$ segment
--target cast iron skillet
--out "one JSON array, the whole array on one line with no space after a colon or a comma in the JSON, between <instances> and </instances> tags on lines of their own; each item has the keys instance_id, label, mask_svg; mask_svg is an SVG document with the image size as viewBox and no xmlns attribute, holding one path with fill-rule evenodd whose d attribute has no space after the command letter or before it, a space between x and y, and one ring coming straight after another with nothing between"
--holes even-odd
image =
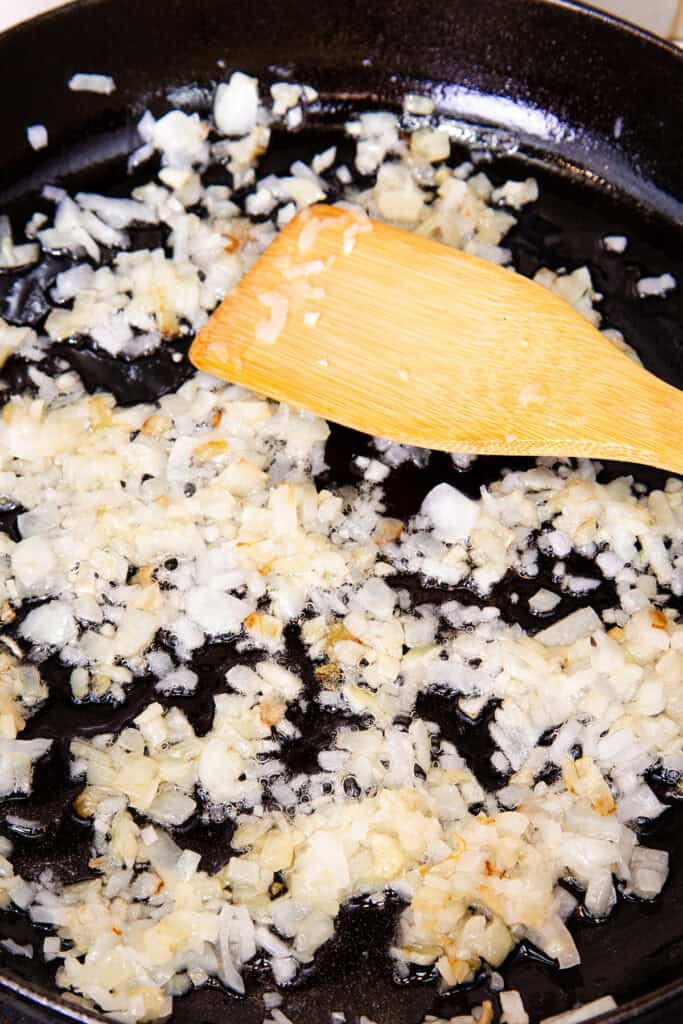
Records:
<instances>
[{"instance_id":1,"label":"cast iron skillet","mask_svg":"<svg viewBox=\"0 0 683 1024\"><path fill-rule=\"evenodd\" d=\"M252 6L225 0L81 0L4 35L0 40L0 113L3 129L0 204L21 226L44 182L101 189L125 187L125 154L135 145L134 120L147 107L163 109L169 88L194 83L209 85L232 67L259 75L263 83L288 78L312 83L321 93L321 106L297 138L276 139L269 164L282 171L294 156L313 154L352 110L396 105L408 89L434 94L439 110L457 120L463 143L496 148L501 155L484 169L495 179L536 174L543 188L540 203L526 211L508 239L518 269L530 275L541 265L570 267L588 263L599 291L606 323L623 329L650 369L683 387L683 288L666 300L637 301L633 284L641 274L670 270L683 282L683 59L673 47L567 0L451 0L438 4L426 0L264 1ZM675 1022L683 1017L683 830L677 808L671 808L643 840L672 853L671 875L664 898L651 905L623 902L603 926L580 917L573 926L584 962L579 969L559 972L528 949L503 968L508 987L520 987L533 1020L611 992L622 1006L608 1021ZM440 998L428 977L405 989L394 983L384 953L398 907L379 912L361 904L341 914L338 939L325 949L312 976L288 996L284 1009L300 1024L323 1024L331 1010L345 1010L350 1021L364 1013L383 1024L416 1024L427 1011L449 1016L479 1002L487 990L484 978L466 992ZM71 816L70 803L79 787L64 781L69 735L118 728L134 716L152 691L142 682L122 708L92 706L74 711L64 693L64 675L54 663L43 666L55 694L23 734L55 736L54 755L37 773L33 798L0 805L0 826L10 810L44 821L43 838L16 840L16 868L30 878L47 865L68 882L87 875L89 833ZM123 403L152 398L177 385L189 369L161 354L125 367L95 355L87 342L60 349L91 388L108 387ZM0 953L0 1001L9 1020L46 1024L57 1010L83 1022L104 1019L53 994L50 966L13 957ZM264 1015L257 972L243 1001L214 986L175 1001L177 1022L259 1024ZM42 323L46 288L63 263L55 259L31 273L0 278L0 314L16 322ZM428 468L397 471L388 487L389 511L412 514L433 482L455 474L447 458L434 456ZM438 722L484 780L486 717L469 730L435 697L417 711ZM227 643L199 652L202 696L184 704L196 727L207 728L212 690L236 656ZM201 851L208 870L225 860L230 829L192 825L179 840ZM364 438L339 430L328 447L329 482L349 480L351 456L363 449ZM67 77L82 69L113 73L119 89L110 97L69 93ZM305 742L289 754L291 767L305 768L333 726L312 715L302 724ZM482 459L456 482L471 493L500 472L501 459ZM506 617L534 626L505 599L511 588L528 595L539 581L506 580L494 595ZM0 934L36 941L25 918L7 911L0 916ZM45 121L51 135L49 150L36 155L27 148L25 126ZM623 258L606 253L599 239L623 231L632 240ZM3 371L12 388L26 387L25 367L15 359ZM452 591L426 591L414 580L406 581L422 601L454 596ZM653 485L662 475L643 467L626 467ZM656 779L659 794L673 803L669 779ZM557 617L575 608L576 599L564 598ZM12 515L3 515L0 528L13 531ZM159 239L139 237L137 245L158 244ZM614 600L605 586L597 600ZM607 465L607 477L625 469Z\"/></svg>"}]
</instances>

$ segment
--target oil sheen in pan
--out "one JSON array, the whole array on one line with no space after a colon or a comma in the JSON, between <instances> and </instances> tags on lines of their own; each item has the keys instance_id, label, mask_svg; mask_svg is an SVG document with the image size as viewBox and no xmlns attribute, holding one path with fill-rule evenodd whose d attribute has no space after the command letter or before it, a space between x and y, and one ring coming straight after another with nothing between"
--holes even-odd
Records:
<instances>
[{"instance_id":1,"label":"oil sheen in pan","mask_svg":"<svg viewBox=\"0 0 683 1024\"><path fill-rule=\"evenodd\" d=\"M506 240L518 269L531 276L542 264L555 269L588 264L597 290L606 296L601 305L606 325L619 327L650 369L678 385L683 384L683 360L680 331L683 309L680 290L666 300L637 300L634 284L642 274L669 271L683 280L680 238L670 227L646 220L626 204L548 169L532 168L541 188L541 200L525 211ZM683 879L679 867L683 843L678 810L668 810L652 829L652 844L671 851L671 875L662 899L651 905L621 900L607 923L598 925L583 916L571 924L583 959L580 967L562 973L530 947L519 950L502 969L507 986L521 989L529 1012L537 1019L611 992L621 1004L683 973ZM389 895L383 907L360 901L341 912L336 936L320 951L313 966L285 996L284 1009L295 1020L322 1024L332 1011L344 1011L350 1019L363 1013L383 1024L417 1024L427 1012L450 1016L493 996L483 977L466 991L440 997L431 971L416 975L408 986L396 983L386 951L402 904ZM15 837L15 868L30 879L47 866L68 883L89 876L90 828L75 817L70 806L81 785L68 781L68 746L71 735L120 730L150 699L159 699L150 682L136 682L122 706L96 704L74 707L68 699L68 674L55 657L41 667L51 687L51 701L29 722L24 737L51 736L56 740L50 755L37 769L32 797L0 804L0 821L10 812L42 822L38 835ZM123 403L149 401L178 387L192 371L186 360L172 360L187 347L180 342L130 364L96 352L86 337L74 344L54 346L55 353L79 372L90 389L107 388ZM509 464L526 465L530 460L478 459L469 471L457 472L449 457L435 452L423 469L409 462L394 470L386 482L387 514L409 518L433 484L447 479L472 496ZM254 964L247 998L238 1000L215 983L175 1000L174 1021L216 1024L227 1016L237 1024L261 1024L264 1013L260 992L273 986L263 964ZM456 714L444 696L423 697L417 712L438 723L443 737L455 742L482 784L493 783L488 732L489 706L474 723ZM0 277L0 315L40 327L47 310L46 291L69 258L49 258L32 271ZM197 730L206 731L211 721L213 694L223 688L225 670L243 658L230 643L214 643L197 652L194 662L201 681L195 697L168 699L183 708ZM296 158L308 159L333 140L341 148L349 143L328 127L275 138L262 171L280 173ZM295 720L305 739L283 753L293 772L311 767L338 722L310 701L307 712ZM486 602L497 604L504 618L534 631L540 624L527 612L525 598L550 579L550 565L541 563L541 579L505 578ZM231 824L204 825L195 819L179 830L179 841L202 854L202 869L215 870L230 856ZM366 437L334 427L327 446L328 469L319 483L341 486L354 478L353 457L368 450ZM396 584L409 589L418 603L453 598L470 603L478 599L464 588L428 588L417 578L400 577ZM32 961L14 957L10 969L15 976L49 987L55 970L37 955ZM22 914L7 912L0 915L0 931L20 942L43 940ZM528 176L529 170L520 156L507 156L484 167L495 182ZM103 191L131 188L131 179L123 176L125 161L115 160L102 168L97 186ZM316 685L294 628L288 629L288 658L312 690ZM29 387L25 364L13 356L1 374L12 393ZM663 474L651 469L613 464L605 466L605 478L631 471L650 486L661 485ZM626 256L611 255L599 244L602 236L624 232L630 241ZM612 588L605 584L589 598L594 607L614 604ZM148 229L133 240L135 245L163 245L163 233ZM552 615L558 619L582 604L581 599L567 594ZM16 530L16 509L0 516L0 529L12 534ZM573 571L590 574L596 568L577 559ZM674 803L664 780L659 781L658 795ZM452 155L456 164L467 155L462 151ZM513 590L521 596L517 605L509 599Z\"/></svg>"}]
</instances>

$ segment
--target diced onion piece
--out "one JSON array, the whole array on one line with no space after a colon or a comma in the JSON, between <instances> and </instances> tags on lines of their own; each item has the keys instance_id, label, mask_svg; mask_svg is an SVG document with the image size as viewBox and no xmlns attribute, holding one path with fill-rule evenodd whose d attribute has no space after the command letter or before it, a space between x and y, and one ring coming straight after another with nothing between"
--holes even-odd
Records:
<instances>
[{"instance_id":1,"label":"diced onion piece","mask_svg":"<svg viewBox=\"0 0 683 1024\"><path fill-rule=\"evenodd\" d=\"M97 73L76 73L69 78L68 86L71 91L82 91L102 94L107 95L112 93L116 88L114 80L111 76Z\"/></svg>"},{"instance_id":2,"label":"diced onion piece","mask_svg":"<svg viewBox=\"0 0 683 1024\"><path fill-rule=\"evenodd\" d=\"M246 135L255 127L258 107L258 80L239 72L234 72L228 83L220 83L217 89L214 104L214 118L217 128L225 135Z\"/></svg>"},{"instance_id":3,"label":"diced onion piece","mask_svg":"<svg viewBox=\"0 0 683 1024\"><path fill-rule=\"evenodd\" d=\"M289 301L286 296L277 291L263 292L258 297L258 302L270 309L270 316L268 320L261 320L256 323L255 334L257 339L267 344L275 344L286 324L289 307Z\"/></svg>"},{"instance_id":4,"label":"diced onion piece","mask_svg":"<svg viewBox=\"0 0 683 1024\"><path fill-rule=\"evenodd\" d=\"M34 150L39 150L48 146L48 133L44 124L34 124L28 126L26 130L27 136L29 143Z\"/></svg>"}]
</instances>

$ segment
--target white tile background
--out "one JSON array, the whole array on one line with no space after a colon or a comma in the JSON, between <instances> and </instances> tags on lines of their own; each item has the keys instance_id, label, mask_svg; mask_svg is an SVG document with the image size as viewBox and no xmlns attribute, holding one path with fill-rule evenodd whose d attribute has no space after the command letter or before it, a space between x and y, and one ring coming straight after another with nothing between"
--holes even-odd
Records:
<instances>
[{"instance_id":1,"label":"white tile background","mask_svg":"<svg viewBox=\"0 0 683 1024\"><path fill-rule=\"evenodd\" d=\"M680 16L683 5L677 0L592 0L593 5L646 28L661 35L675 35L675 23Z\"/></svg>"},{"instance_id":2,"label":"white tile background","mask_svg":"<svg viewBox=\"0 0 683 1024\"><path fill-rule=\"evenodd\" d=\"M592 0L593 5L620 16L660 34L683 39L683 0ZM0 30L41 12L60 5L66 0L0 0ZM193 0L186 0L189 4Z\"/></svg>"}]
</instances>

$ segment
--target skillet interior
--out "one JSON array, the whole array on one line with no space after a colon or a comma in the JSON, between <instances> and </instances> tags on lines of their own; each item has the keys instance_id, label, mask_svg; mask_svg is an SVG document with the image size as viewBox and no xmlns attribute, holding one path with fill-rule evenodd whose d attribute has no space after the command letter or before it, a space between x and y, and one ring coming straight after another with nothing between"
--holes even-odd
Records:
<instances>
[{"instance_id":1,"label":"skillet interior","mask_svg":"<svg viewBox=\"0 0 683 1024\"><path fill-rule=\"evenodd\" d=\"M171 4L151 0L141 9L130 0L87 0L7 35L0 43L0 91L7 147L0 178L0 201L20 222L37 204L34 193L44 181L105 191L124 184L125 154L134 143L130 111L159 104L170 85L220 78L219 59L273 81L288 76L313 83L325 101L310 130L280 139L267 159L278 172L297 156L310 157L350 110L392 104L412 85L432 90L442 111L460 117L464 140L484 137L509 153L485 169L493 177L525 177L532 162L541 187L541 201L523 214L508 240L519 270L588 264L603 301L605 323L622 329L650 369L683 387L683 300L679 291L666 300L637 301L632 290L639 275L669 271L683 281L682 184L676 166L683 125L682 63L668 47L556 3L481 0L475 10L464 0L436 12L427 4L383 0L367 12L360 3L341 7L298 0L284 11L273 1L253 12L215 0ZM679 868L683 837L676 809L665 813L647 842L672 851L672 870L663 901L649 906L622 902L605 926L581 918L574 927L583 962L580 968L560 973L531 956L519 956L503 970L508 986L522 989L533 1020L611 991L620 1003L641 997L683 976L683 873ZM317 975L288 998L284 1008L296 1021L325 1022L331 1010L345 1009L350 1019L363 1013L385 1024L416 1024L426 1012L456 1013L482 1000L482 987L439 1001L432 984L403 989L393 983L382 951L392 928L390 914L360 907L343 915L339 939L323 954ZM21 812L51 822L45 838L17 843L14 862L28 876L48 862L68 881L86 873L89 836L69 815L70 798L80 787L54 784L72 730L99 732L123 725L149 696L140 683L122 708L92 707L74 712L61 696L55 668L55 699L31 721L24 734L60 737L56 759L37 772L33 798L21 802ZM176 1021L260 1023L264 1015L260 999L237 1000L215 987L176 1001ZM390 514L411 515L433 483L454 474L449 461L436 456L425 470L404 467L389 479ZM40 319L45 272L0 280L1 314L15 320ZM174 363L157 356L128 370L119 385L130 401L148 398L173 383ZM114 74L119 87L112 97L70 94L63 83L86 64ZM460 743L477 766L486 722L466 732L435 700L423 711ZM350 457L362 451L363 438L338 430L327 448L331 482L348 480ZM224 829L193 828L181 841L202 851L208 868L224 859L229 838ZM6 982L22 980L36 991L49 984L49 970L40 963L6 959ZM113 366L72 348L70 358L93 385L113 386ZM456 483L470 493L498 474L503 460L481 459ZM53 142L42 161L28 150L23 129L33 121L46 121ZM205 688L224 672L234 655L223 647L203 652ZM603 234L624 232L631 238L626 257L609 256L598 244ZM29 937L24 920L5 913L0 930L23 942ZM184 701L196 722L205 717L211 695ZM516 578L496 595L507 618L513 610L505 595L525 585ZM313 757L323 723L311 719L307 755ZM636 477L653 484L662 478L655 471L635 468ZM21 365L7 365L14 386L21 386ZM558 618L580 603L567 598L556 612ZM472 127L487 114L494 131ZM486 96L502 96L511 102L491 105Z\"/></svg>"}]
</instances>

